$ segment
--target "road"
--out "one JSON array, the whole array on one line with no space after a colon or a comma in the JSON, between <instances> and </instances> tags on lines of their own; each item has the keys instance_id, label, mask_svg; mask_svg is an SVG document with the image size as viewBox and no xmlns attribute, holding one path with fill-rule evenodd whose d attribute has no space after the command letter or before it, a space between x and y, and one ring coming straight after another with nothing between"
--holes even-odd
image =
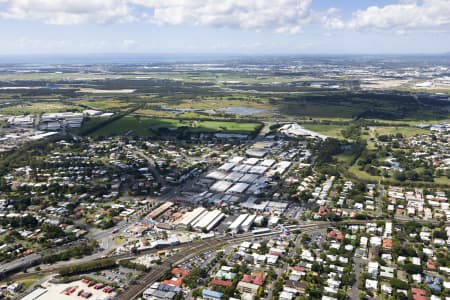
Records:
<instances>
[{"instance_id":1,"label":"road","mask_svg":"<svg viewBox=\"0 0 450 300\"><path fill-rule=\"evenodd\" d=\"M178 249L177 253L169 258L160 265L157 266L149 272L142 275L135 284L131 286L119 296L119 300L127 300L134 299L142 293L147 287L160 279L167 272L171 270L172 266L180 264L189 259L205 251L215 249L229 245L233 245L245 241L252 241L270 238L281 235L281 231L273 229L271 232L257 236L250 233L246 233L234 236L220 236L216 237L175 246L166 249ZM289 228L290 232L312 233L336 224L332 222L316 222L298 225ZM49 274L58 272L62 268L79 263L78 261L70 261L61 263L42 270L38 272L34 272L18 274L9 278L12 279L25 278L35 273L42 274ZM137 254L124 254L122 255L113 255L108 258L112 259L127 259L135 257ZM349 224L365 224L369 222L374 222L374 220L348 220L342 222ZM361 271L360 262L357 258L354 258L355 266L355 272L358 278ZM351 291L351 299L358 299L359 294L356 284ZM90 256L79 260L83 262L95 260L100 260L96 257ZM141 252L137 256L146 253L156 253L160 249L153 249Z\"/></svg>"},{"instance_id":2,"label":"road","mask_svg":"<svg viewBox=\"0 0 450 300\"><path fill-rule=\"evenodd\" d=\"M277 230L271 232L259 235L254 235L251 233L246 233L233 236L221 236L170 247L165 249L178 249L177 253L169 258L162 264L157 266L148 273L144 273L137 283L133 285L122 294L119 299L133 299L150 285L160 279L166 272L171 270L172 265L177 265L199 254L208 250L215 249L228 245L233 245L245 241L253 241L281 235L283 231ZM68 262L62 262L49 266L45 266L39 271L32 271L28 273L21 273L10 276L7 280L14 280L26 278L35 274L40 274L42 275L56 273L63 268L79 264L79 263L91 261L98 261L104 259L95 255ZM319 228L329 226L325 224L306 224L296 226L290 229L291 232L300 231L305 232L317 230ZM145 253L156 253L161 249L152 249L136 254L111 255L106 259L130 259Z\"/></svg>"},{"instance_id":3,"label":"road","mask_svg":"<svg viewBox=\"0 0 450 300\"><path fill-rule=\"evenodd\" d=\"M166 184L165 180L164 179L161 175L159 171L156 166L155 162L152 158L145 154L143 150L133 150L133 153L138 156L139 156L147 161L147 165L149 169L156 181L158 183L162 186L165 186Z\"/></svg>"},{"instance_id":4,"label":"road","mask_svg":"<svg viewBox=\"0 0 450 300\"><path fill-rule=\"evenodd\" d=\"M128 219L128 222L125 220L113 227L105 230L94 231L91 236L94 239L98 241L99 245L103 250L74 261L80 263L97 259L98 259L109 254L115 247L114 240L115 236L114 231L118 230L120 231L126 227L131 225L136 221L137 216L136 214ZM42 251L5 263L0 264L0 278L1 278L8 274L16 272L38 265L45 254L45 251ZM196 178L192 178L172 189L166 193L156 198L149 198L152 200L163 202L177 198L179 194L185 187L192 186L192 184ZM67 265L67 262L60 262L51 266L58 265ZM47 269L50 267L42 264L41 269ZM62 246L61 249L65 250L67 246Z\"/></svg>"},{"instance_id":5,"label":"road","mask_svg":"<svg viewBox=\"0 0 450 300\"><path fill-rule=\"evenodd\" d=\"M353 270L355 274L355 282L353 285L351 290L350 291L350 300L359 300L359 295L360 289L359 291L358 285L362 272L361 265L362 261L361 258L355 257L353 259L354 266Z\"/></svg>"},{"instance_id":6,"label":"road","mask_svg":"<svg viewBox=\"0 0 450 300\"><path fill-rule=\"evenodd\" d=\"M37 264L42 257L43 253L35 253L0 265L0 278L4 277L6 273L14 273L33 266ZM115 229L120 228L121 224L101 232L94 234L93 237L97 239L102 243L111 245L109 248L89 256L84 257L78 260L73 260L79 263L95 260L109 254L112 249L114 236L112 233ZM440 225L442 222L430 220L426 220L404 217L395 217L394 222L401 223L405 223L410 221L414 221L421 224L429 224ZM375 219L371 220L343 220L338 223L347 224L362 225L373 222L389 222L393 221L392 219ZM336 222L314 222L309 225L315 224L319 226L331 227L336 225ZM165 199L173 198L177 192L169 192L169 195L164 195L158 198L158 201L165 201ZM61 262L54 265L61 266L67 266L67 262ZM450 222L443 222L445 226L450 226ZM43 269L47 269L49 266L42 266ZM53 268L49 269L53 271Z\"/></svg>"},{"instance_id":7,"label":"road","mask_svg":"<svg viewBox=\"0 0 450 300\"><path fill-rule=\"evenodd\" d=\"M384 186L380 184L379 185L379 193L377 198L376 209L376 214L379 218L380 217L382 216L383 200L384 195L385 191L384 190Z\"/></svg>"},{"instance_id":8,"label":"road","mask_svg":"<svg viewBox=\"0 0 450 300\"><path fill-rule=\"evenodd\" d=\"M116 245L114 243L115 235L113 232L132 225L135 220L136 222L136 215L127 221L123 221L111 228L104 230L99 230L93 233L91 237L98 241L99 245L103 250L97 252L91 255L78 259L73 260L70 262L76 262L81 263L97 259L110 254ZM46 253L46 249L42 251L30 254L30 255L5 263L0 264L0 279L4 274L16 272L38 265L43 257ZM52 252L65 251L69 245L63 245L53 249ZM51 265L51 267L67 265L67 262L58 262ZM45 270L50 267L42 264L41 269Z\"/></svg>"},{"instance_id":9,"label":"road","mask_svg":"<svg viewBox=\"0 0 450 300\"><path fill-rule=\"evenodd\" d=\"M167 272L171 270L172 266L178 265L191 258L205 251L222 247L228 244L234 244L246 241L251 241L259 239L263 237L246 233L235 237L217 237L198 244L191 247L186 247L173 256L168 259L162 264L153 269L138 280L138 282L130 287L117 298L120 300L130 300L134 299L142 293L149 286L159 280ZM306 225L299 225L294 228L290 228L290 231L299 231L303 232L314 231L321 227L326 227L326 224L319 225L313 224L308 224ZM276 231L268 234L262 235L265 238L282 235L282 231Z\"/></svg>"}]
</instances>

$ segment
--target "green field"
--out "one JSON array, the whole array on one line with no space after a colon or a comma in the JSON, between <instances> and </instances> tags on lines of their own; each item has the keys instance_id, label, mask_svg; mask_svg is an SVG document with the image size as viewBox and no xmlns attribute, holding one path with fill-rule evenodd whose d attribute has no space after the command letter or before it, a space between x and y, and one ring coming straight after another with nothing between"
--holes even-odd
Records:
<instances>
[{"instance_id":1,"label":"green field","mask_svg":"<svg viewBox=\"0 0 450 300\"><path fill-rule=\"evenodd\" d=\"M359 167L356 162L354 165L353 165L348 169L349 173L353 174L355 177L361 180L371 181L375 182L380 180L383 178L380 176L374 176L364 171L359 170Z\"/></svg>"},{"instance_id":2,"label":"green field","mask_svg":"<svg viewBox=\"0 0 450 300\"><path fill-rule=\"evenodd\" d=\"M429 133L429 130L420 128L413 126L370 126L368 131L363 129L361 132L361 137L366 140L370 138L375 138L381 135L394 135L398 133L402 134L404 137L408 137L416 135ZM339 139L344 139L342 132L344 130L349 126L345 125L325 124L311 124L303 123L302 126L309 130L323 134L327 136ZM374 148L373 143L369 142L369 148Z\"/></svg>"},{"instance_id":3,"label":"green field","mask_svg":"<svg viewBox=\"0 0 450 300\"><path fill-rule=\"evenodd\" d=\"M337 125L317 124L302 124L303 127L309 130L326 135L327 136L339 139L344 139L342 132L347 126L343 125Z\"/></svg>"},{"instance_id":4,"label":"green field","mask_svg":"<svg viewBox=\"0 0 450 300\"><path fill-rule=\"evenodd\" d=\"M137 104L132 102L127 102L116 100L111 99L112 100L82 100L75 102L95 109L106 111L117 111L126 110Z\"/></svg>"},{"instance_id":5,"label":"green field","mask_svg":"<svg viewBox=\"0 0 450 300\"><path fill-rule=\"evenodd\" d=\"M347 164L348 166L354 158L354 155L352 153L348 152L344 152L344 153L335 156L338 162Z\"/></svg>"},{"instance_id":6,"label":"green field","mask_svg":"<svg viewBox=\"0 0 450 300\"><path fill-rule=\"evenodd\" d=\"M198 121L177 119L159 118L150 118L135 116L126 116L102 127L91 134L93 136L113 136L125 134L131 132L139 136L146 137L154 136L163 131L175 131L184 130L191 133L196 133L219 132L230 133L249 134L255 131L260 125L259 123L250 123L211 121Z\"/></svg>"},{"instance_id":7,"label":"green field","mask_svg":"<svg viewBox=\"0 0 450 300\"><path fill-rule=\"evenodd\" d=\"M370 127L371 134L374 134L375 136L386 135L394 135L399 133L403 135L404 137L408 137L421 134L425 134L430 132L429 130L423 129L417 127L411 126L410 127L406 126L398 127L400 126L378 126L374 127Z\"/></svg>"}]
</instances>

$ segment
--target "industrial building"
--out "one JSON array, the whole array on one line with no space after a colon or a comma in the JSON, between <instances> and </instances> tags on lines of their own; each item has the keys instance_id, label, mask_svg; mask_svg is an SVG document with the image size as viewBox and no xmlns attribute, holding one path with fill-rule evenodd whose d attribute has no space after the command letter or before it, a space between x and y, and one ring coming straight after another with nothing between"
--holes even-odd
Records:
<instances>
[{"instance_id":1,"label":"industrial building","mask_svg":"<svg viewBox=\"0 0 450 300\"><path fill-rule=\"evenodd\" d=\"M218 168L219 170L228 172L229 171L234 168L235 164L233 163L226 163L224 164Z\"/></svg>"},{"instance_id":2,"label":"industrial building","mask_svg":"<svg viewBox=\"0 0 450 300\"><path fill-rule=\"evenodd\" d=\"M280 161L272 167L272 169L267 172L267 175L270 177L278 173L278 174L283 175L288 169L291 165L291 162L287 161Z\"/></svg>"},{"instance_id":3,"label":"industrial building","mask_svg":"<svg viewBox=\"0 0 450 300\"><path fill-rule=\"evenodd\" d=\"M158 217L165 212L171 207L175 204L172 202L166 202L148 214L148 218L153 219L157 218Z\"/></svg>"},{"instance_id":4,"label":"industrial building","mask_svg":"<svg viewBox=\"0 0 450 300\"><path fill-rule=\"evenodd\" d=\"M15 116L8 118L8 124L13 126L24 127L34 127L35 117L34 115L21 115L19 116Z\"/></svg>"},{"instance_id":5,"label":"industrial building","mask_svg":"<svg viewBox=\"0 0 450 300\"><path fill-rule=\"evenodd\" d=\"M272 159L267 159L263 160L260 164L261 166L268 167L272 167L275 163L276 161Z\"/></svg>"},{"instance_id":6,"label":"industrial building","mask_svg":"<svg viewBox=\"0 0 450 300\"><path fill-rule=\"evenodd\" d=\"M194 227L210 212L206 210L204 211L196 218L189 224L192 227Z\"/></svg>"},{"instance_id":7,"label":"industrial building","mask_svg":"<svg viewBox=\"0 0 450 300\"><path fill-rule=\"evenodd\" d=\"M185 227L189 226L196 219L201 215L206 212L206 209L202 207L198 207L193 210L194 211L188 212L181 217L177 223L177 225Z\"/></svg>"},{"instance_id":8,"label":"industrial building","mask_svg":"<svg viewBox=\"0 0 450 300\"><path fill-rule=\"evenodd\" d=\"M222 172L218 171L213 171L209 173L206 176L206 178L218 180L221 180L225 178L226 176L226 174Z\"/></svg>"},{"instance_id":9,"label":"industrial building","mask_svg":"<svg viewBox=\"0 0 450 300\"><path fill-rule=\"evenodd\" d=\"M234 157L228 161L230 162L228 163L238 164L242 162L245 158L240 156L236 156Z\"/></svg>"},{"instance_id":10,"label":"industrial building","mask_svg":"<svg viewBox=\"0 0 450 300\"><path fill-rule=\"evenodd\" d=\"M221 180L219 181L218 181L214 184L211 186L210 190L213 191L221 193L225 193L231 186L233 184L227 181Z\"/></svg>"},{"instance_id":11,"label":"industrial building","mask_svg":"<svg viewBox=\"0 0 450 300\"><path fill-rule=\"evenodd\" d=\"M220 222L225 216L220 210L214 210L206 213L197 223L192 226L197 229L202 229L208 231L210 230Z\"/></svg>"},{"instance_id":12,"label":"industrial building","mask_svg":"<svg viewBox=\"0 0 450 300\"><path fill-rule=\"evenodd\" d=\"M240 164L241 165L236 165L233 169L233 171L237 172L246 173L251 169L251 166L250 165Z\"/></svg>"},{"instance_id":13,"label":"industrial building","mask_svg":"<svg viewBox=\"0 0 450 300\"><path fill-rule=\"evenodd\" d=\"M249 165L256 165L259 161L259 159L255 158L250 158L246 159L243 163Z\"/></svg>"},{"instance_id":14,"label":"industrial building","mask_svg":"<svg viewBox=\"0 0 450 300\"><path fill-rule=\"evenodd\" d=\"M249 215L247 214L241 214L236 220L232 222L232 224L228 227L232 233L238 233L241 228L241 224L247 219Z\"/></svg>"},{"instance_id":15,"label":"industrial building","mask_svg":"<svg viewBox=\"0 0 450 300\"><path fill-rule=\"evenodd\" d=\"M248 183L248 184L252 183L256 180L258 179L258 175L254 174L245 174L245 175L241 177L239 181L241 182Z\"/></svg>"},{"instance_id":16,"label":"industrial building","mask_svg":"<svg viewBox=\"0 0 450 300\"><path fill-rule=\"evenodd\" d=\"M241 225L241 229L246 232L250 231L251 228L256 218L256 215L249 215Z\"/></svg>"},{"instance_id":17,"label":"industrial building","mask_svg":"<svg viewBox=\"0 0 450 300\"><path fill-rule=\"evenodd\" d=\"M268 168L263 166L256 166L252 167L249 171L249 173L255 174L262 175L266 172Z\"/></svg>"},{"instance_id":18,"label":"industrial building","mask_svg":"<svg viewBox=\"0 0 450 300\"><path fill-rule=\"evenodd\" d=\"M63 112L58 113L45 113L41 115L39 127L43 130L58 130L65 127L70 128L77 128L81 127L84 117L83 113Z\"/></svg>"},{"instance_id":19,"label":"industrial building","mask_svg":"<svg viewBox=\"0 0 450 300\"><path fill-rule=\"evenodd\" d=\"M230 188L228 189L227 193L236 194L241 194L245 192L249 186L249 185L245 183L240 182L235 184Z\"/></svg>"},{"instance_id":20,"label":"industrial building","mask_svg":"<svg viewBox=\"0 0 450 300\"><path fill-rule=\"evenodd\" d=\"M232 172L226 176L225 179L226 180L230 181L235 182L239 181L241 177L243 177L244 174L243 174L239 172Z\"/></svg>"}]
</instances>

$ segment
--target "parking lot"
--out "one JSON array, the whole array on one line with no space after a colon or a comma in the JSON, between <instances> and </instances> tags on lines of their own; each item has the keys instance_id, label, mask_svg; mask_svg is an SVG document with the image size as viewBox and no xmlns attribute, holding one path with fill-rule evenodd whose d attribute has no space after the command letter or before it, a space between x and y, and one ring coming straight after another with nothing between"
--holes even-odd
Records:
<instances>
[{"instance_id":1,"label":"parking lot","mask_svg":"<svg viewBox=\"0 0 450 300\"><path fill-rule=\"evenodd\" d=\"M191 270L198 267L204 267L210 264L213 259L217 256L217 251L213 250L209 250L196 256L188 260L179 266L180 267L187 270Z\"/></svg>"},{"instance_id":2,"label":"parking lot","mask_svg":"<svg viewBox=\"0 0 450 300\"><path fill-rule=\"evenodd\" d=\"M102 282L106 282L110 283L115 284L120 287L124 287L128 286L131 281L139 275L139 271L122 267L110 270L106 270L99 272L89 274L89 277L94 278Z\"/></svg>"}]
</instances>

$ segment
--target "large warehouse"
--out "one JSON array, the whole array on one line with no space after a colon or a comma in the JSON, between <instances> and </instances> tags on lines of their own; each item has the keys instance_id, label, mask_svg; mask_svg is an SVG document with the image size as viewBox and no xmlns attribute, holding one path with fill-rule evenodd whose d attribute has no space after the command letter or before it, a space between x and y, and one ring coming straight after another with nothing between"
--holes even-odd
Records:
<instances>
[{"instance_id":1,"label":"large warehouse","mask_svg":"<svg viewBox=\"0 0 450 300\"><path fill-rule=\"evenodd\" d=\"M224 193L231 187L232 183L227 181L221 180L219 181L218 181L211 186L210 190L215 192Z\"/></svg>"},{"instance_id":2,"label":"large warehouse","mask_svg":"<svg viewBox=\"0 0 450 300\"><path fill-rule=\"evenodd\" d=\"M241 229L246 232L248 232L253 224L256 218L256 215L249 215L241 225Z\"/></svg>"},{"instance_id":3,"label":"large warehouse","mask_svg":"<svg viewBox=\"0 0 450 300\"><path fill-rule=\"evenodd\" d=\"M175 204L172 202L165 202L165 203L155 209L150 213L148 214L148 218L154 219L158 217L165 212L171 207Z\"/></svg>"},{"instance_id":4,"label":"large warehouse","mask_svg":"<svg viewBox=\"0 0 450 300\"><path fill-rule=\"evenodd\" d=\"M247 214L241 214L236 220L232 222L232 223L229 227L230 231L233 233L238 233L241 227L241 224L246 220L249 215Z\"/></svg>"},{"instance_id":5,"label":"large warehouse","mask_svg":"<svg viewBox=\"0 0 450 300\"><path fill-rule=\"evenodd\" d=\"M240 194L244 193L247 189L249 185L248 184L239 182L239 183L234 184L227 192L233 194Z\"/></svg>"},{"instance_id":6,"label":"large warehouse","mask_svg":"<svg viewBox=\"0 0 450 300\"><path fill-rule=\"evenodd\" d=\"M193 211L185 213L178 223L178 225L186 227L188 226L196 219L202 214L206 211L206 209L202 207L198 207L193 210Z\"/></svg>"},{"instance_id":7,"label":"large warehouse","mask_svg":"<svg viewBox=\"0 0 450 300\"><path fill-rule=\"evenodd\" d=\"M213 228L218 222L222 220L222 219L225 215L219 210L212 210L214 211L210 211L201 218L197 223L193 225L194 228L199 229L204 229L209 230Z\"/></svg>"}]
</instances>

